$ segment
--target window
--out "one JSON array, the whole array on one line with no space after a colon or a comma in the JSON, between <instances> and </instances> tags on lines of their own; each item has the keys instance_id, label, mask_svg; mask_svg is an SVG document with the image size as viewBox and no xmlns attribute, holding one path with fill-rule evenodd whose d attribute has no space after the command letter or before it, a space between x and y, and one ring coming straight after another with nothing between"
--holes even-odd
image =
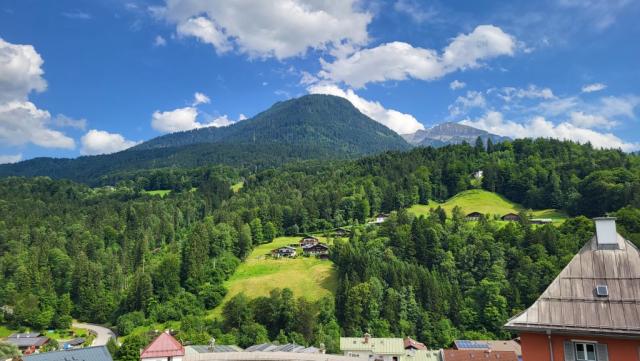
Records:
<instances>
[{"instance_id":1,"label":"window","mask_svg":"<svg viewBox=\"0 0 640 361\"><path fill-rule=\"evenodd\" d=\"M597 361L596 354L596 345L592 343L575 343L575 355L577 361Z\"/></svg>"}]
</instances>

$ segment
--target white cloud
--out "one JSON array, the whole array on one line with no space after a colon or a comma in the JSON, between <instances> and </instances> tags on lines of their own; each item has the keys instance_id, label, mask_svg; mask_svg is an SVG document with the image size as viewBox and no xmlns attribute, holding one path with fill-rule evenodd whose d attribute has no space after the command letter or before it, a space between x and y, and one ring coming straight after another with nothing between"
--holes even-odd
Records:
<instances>
[{"instance_id":1,"label":"white cloud","mask_svg":"<svg viewBox=\"0 0 640 361\"><path fill-rule=\"evenodd\" d=\"M204 122L199 121L198 118L201 115L197 107L198 105L210 103L210 98L201 92L194 93L194 100L191 106L185 107L167 111L155 111L152 115L152 120L151 124L153 129L165 133L169 133L207 127L221 127L231 125L237 121L230 120L227 115L213 117L203 114L202 118L206 118ZM240 121L246 119L241 113Z\"/></svg>"},{"instance_id":2,"label":"white cloud","mask_svg":"<svg viewBox=\"0 0 640 361\"><path fill-rule=\"evenodd\" d=\"M283 0L274 2L259 0L228 1L167 0L165 6L152 9L156 16L176 24L178 34L184 36L192 36L205 43L211 44L219 54L235 49L252 57L275 57L279 59L302 55L309 49L331 50L345 43L364 44L368 41L367 25L371 22L372 15L359 9L358 0L327 1L305 0Z\"/></svg>"},{"instance_id":3,"label":"white cloud","mask_svg":"<svg viewBox=\"0 0 640 361\"><path fill-rule=\"evenodd\" d=\"M457 90L466 87L466 83L458 80L453 80L449 85L450 89L453 90Z\"/></svg>"},{"instance_id":4,"label":"white cloud","mask_svg":"<svg viewBox=\"0 0 640 361\"><path fill-rule=\"evenodd\" d=\"M435 50L431 49L417 48L407 43L399 42L386 43L376 47L358 51L350 56L337 59L330 63L321 59L322 71L318 74L324 79L336 82L343 82L355 88L360 88L371 82L381 82L391 80L403 80L411 78L423 80L433 80L455 71L481 66L481 61L503 55L513 55L516 47L516 42L514 38L497 27L492 25L480 25L468 34L461 34L454 38L441 55Z\"/></svg>"},{"instance_id":5,"label":"white cloud","mask_svg":"<svg viewBox=\"0 0 640 361\"><path fill-rule=\"evenodd\" d=\"M344 90L333 84L317 84L308 88L309 93L316 94L327 94L342 97L348 100L360 111L374 120L386 126L397 133L402 134L407 134L412 133L425 128L416 118L409 114L404 113L391 109L384 108L379 102L367 100L357 95L352 89Z\"/></svg>"},{"instance_id":6,"label":"white cloud","mask_svg":"<svg viewBox=\"0 0 640 361\"><path fill-rule=\"evenodd\" d=\"M162 47L166 45L167 43L166 39L160 35L157 35L154 40L154 46L158 47Z\"/></svg>"},{"instance_id":7,"label":"white cloud","mask_svg":"<svg viewBox=\"0 0 640 361\"><path fill-rule=\"evenodd\" d=\"M12 44L0 39L0 144L14 146L32 143L42 147L72 149L76 146L74 140L63 133L49 128L51 121L51 116L48 111L40 109L27 98L32 91L41 92L45 90L47 86L46 81L42 78L43 72L42 68L43 60L31 45L20 45Z\"/></svg>"},{"instance_id":8,"label":"white cloud","mask_svg":"<svg viewBox=\"0 0 640 361\"><path fill-rule=\"evenodd\" d=\"M410 17L414 22L418 23L422 23L426 21L431 19L437 15L436 11L432 9L424 9L422 5L414 0L397 0L394 4L394 10L405 15Z\"/></svg>"},{"instance_id":9,"label":"white cloud","mask_svg":"<svg viewBox=\"0 0 640 361\"><path fill-rule=\"evenodd\" d=\"M80 119L74 119L62 114L58 114L54 119L53 124L58 127L67 127L74 128L82 130L85 130L87 121L84 118Z\"/></svg>"},{"instance_id":10,"label":"white cloud","mask_svg":"<svg viewBox=\"0 0 640 361\"><path fill-rule=\"evenodd\" d=\"M202 104L209 104L210 102L210 98L206 95L200 92L196 92L194 95L194 101L191 105L196 106Z\"/></svg>"},{"instance_id":11,"label":"white cloud","mask_svg":"<svg viewBox=\"0 0 640 361\"><path fill-rule=\"evenodd\" d=\"M39 109L32 103L28 101L13 101L5 103L0 103L0 143L11 146L23 145L29 143L48 148L56 148L71 149L75 148L75 144L74 140L63 133L59 131L48 128L48 126L51 121L51 116L48 111Z\"/></svg>"},{"instance_id":12,"label":"white cloud","mask_svg":"<svg viewBox=\"0 0 640 361\"><path fill-rule=\"evenodd\" d=\"M81 137L81 154L86 155L108 154L124 150L133 146L140 142L137 142L125 139L121 134L115 133L110 133L106 131L91 129L86 134Z\"/></svg>"},{"instance_id":13,"label":"white cloud","mask_svg":"<svg viewBox=\"0 0 640 361\"><path fill-rule=\"evenodd\" d=\"M457 97L456 101L451 105L450 105L448 109L451 115L454 116L466 113L468 109L475 108L486 108L486 100L482 93L477 91L467 91L466 95Z\"/></svg>"},{"instance_id":14,"label":"white cloud","mask_svg":"<svg viewBox=\"0 0 640 361\"><path fill-rule=\"evenodd\" d=\"M42 70L43 60L31 45L18 45L9 43L0 38L0 103L10 101L22 101L27 100L29 93L33 91L41 92L47 89L47 82L42 78L44 71Z\"/></svg>"},{"instance_id":15,"label":"white cloud","mask_svg":"<svg viewBox=\"0 0 640 361\"><path fill-rule=\"evenodd\" d=\"M581 90L584 93L588 93L595 92L603 90L607 87L605 84L601 83L594 83L592 84L588 84L583 86Z\"/></svg>"},{"instance_id":16,"label":"white cloud","mask_svg":"<svg viewBox=\"0 0 640 361\"><path fill-rule=\"evenodd\" d=\"M585 143L589 142L594 146L600 148L619 148L625 151L632 151L640 149L640 143L628 143L611 133L603 133L575 125L569 122L563 122L555 124L540 116L533 117L529 121L521 123L504 119L502 113L494 111L488 111L484 117L473 120L467 119L460 122L460 123L488 131L495 134L517 138L554 138L564 140L569 140L581 143Z\"/></svg>"},{"instance_id":17,"label":"white cloud","mask_svg":"<svg viewBox=\"0 0 640 361\"><path fill-rule=\"evenodd\" d=\"M540 88L534 85L530 85L526 88L504 87L496 94L506 102L509 102L515 98L522 99L533 99L537 98L546 99L554 99L555 97L551 89L549 88Z\"/></svg>"},{"instance_id":18,"label":"white cloud","mask_svg":"<svg viewBox=\"0 0 640 361\"><path fill-rule=\"evenodd\" d=\"M232 49L232 46L223 32L211 21L204 17L198 17L194 18L191 18L179 23L177 26L177 33L181 36L192 36L207 44L213 45L217 53L224 53Z\"/></svg>"},{"instance_id":19,"label":"white cloud","mask_svg":"<svg viewBox=\"0 0 640 361\"><path fill-rule=\"evenodd\" d=\"M155 111L152 116L152 127L156 130L167 133L189 130L202 127L202 124L198 123L197 118L198 112L195 107L186 107L164 112Z\"/></svg>"},{"instance_id":20,"label":"white cloud","mask_svg":"<svg viewBox=\"0 0 640 361\"><path fill-rule=\"evenodd\" d=\"M0 155L0 164L7 164L14 163L18 162L22 160L22 154L17 154L13 155Z\"/></svg>"},{"instance_id":21,"label":"white cloud","mask_svg":"<svg viewBox=\"0 0 640 361\"><path fill-rule=\"evenodd\" d=\"M618 125L618 121L611 120L601 115L587 114L581 111L575 111L570 113L570 123L578 127L591 128L597 128L610 129Z\"/></svg>"}]
</instances>

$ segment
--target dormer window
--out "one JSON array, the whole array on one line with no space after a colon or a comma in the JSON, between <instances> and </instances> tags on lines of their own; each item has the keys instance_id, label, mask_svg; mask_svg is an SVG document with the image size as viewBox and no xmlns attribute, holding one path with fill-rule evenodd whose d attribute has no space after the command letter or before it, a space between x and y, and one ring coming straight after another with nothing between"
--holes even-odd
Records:
<instances>
[{"instance_id":1,"label":"dormer window","mask_svg":"<svg viewBox=\"0 0 640 361\"><path fill-rule=\"evenodd\" d=\"M599 297L608 297L609 295L608 286L606 285L597 285L596 288L596 295Z\"/></svg>"}]
</instances>

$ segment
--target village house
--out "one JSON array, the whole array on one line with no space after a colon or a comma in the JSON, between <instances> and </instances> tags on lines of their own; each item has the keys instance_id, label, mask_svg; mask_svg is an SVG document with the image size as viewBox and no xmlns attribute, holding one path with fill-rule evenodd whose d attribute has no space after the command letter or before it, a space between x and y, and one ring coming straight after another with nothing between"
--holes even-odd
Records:
<instances>
[{"instance_id":1,"label":"village house","mask_svg":"<svg viewBox=\"0 0 640 361\"><path fill-rule=\"evenodd\" d=\"M109 352L106 346L93 346L95 347L90 347L67 350L57 351L35 354L27 356L23 356L22 360L25 361L113 361L112 357Z\"/></svg>"},{"instance_id":2,"label":"village house","mask_svg":"<svg viewBox=\"0 0 640 361\"><path fill-rule=\"evenodd\" d=\"M300 247L304 248L318 244L319 242L318 238L310 236L306 236L308 237L304 237L300 242Z\"/></svg>"},{"instance_id":3,"label":"village house","mask_svg":"<svg viewBox=\"0 0 640 361\"><path fill-rule=\"evenodd\" d=\"M375 217L373 222L369 222L375 224L380 224L384 222L389 218L389 214L383 213L378 213Z\"/></svg>"},{"instance_id":4,"label":"village house","mask_svg":"<svg viewBox=\"0 0 640 361\"><path fill-rule=\"evenodd\" d=\"M501 220L506 221L513 221L517 222L521 220L521 218L518 214L512 213L507 213L501 217Z\"/></svg>"},{"instance_id":5,"label":"village house","mask_svg":"<svg viewBox=\"0 0 640 361\"><path fill-rule=\"evenodd\" d=\"M344 337L340 338L340 349L343 354L353 360L382 361L441 361L440 352L428 350L420 343L410 339L394 338L372 338L369 334L365 334L364 337Z\"/></svg>"},{"instance_id":6,"label":"village house","mask_svg":"<svg viewBox=\"0 0 640 361\"><path fill-rule=\"evenodd\" d=\"M515 340L454 340L454 349L459 350L478 350L501 351L514 352L516 356L519 360L522 355L521 347L519 342Z\"/></svg>"},{"instance_id":7,"label":"village house","mask_svg":"<svg viewBox=\"0 0 640 361\"><path fill-rule=\"evenodd\" d=\"M503 351L481 350L464 350L448 349L442 351L442 361L477 361L481 360L486 361L519 361L516 355L513 351Z\"/></svg>"},{"instance_id":8,"label":"village house","mask_svg":"<svg viewBox=\"0 0 640 361\"><path fill-rule=\"evenodd\" d=\"M49 338L42 336L41 337L39 333L34 332L30 333L15 333L10 335L9 337L5 338L4 342L15 345L21 351L23 355L28 355L36 352L40 350L42 346L43 346L49 342Z\"/></svg>"},{"instance_id":9,"label":"village house","mask_svg":"<svg viewBox=\"0 0 640 361\"><path fill-rule=\"evenodd\" d=\"M479 212L471 212L465 216L465 220L468 221L479 221L483 216L483 214Z\"/></svg>"},{"instance_id":10,"label":"village house","mask_svg":"<svg viewBox=\"0 0 640 361\"><path fill-rule=\"evenodd\" d=\"M141 353L140 357L141 361L182 361L185 354L185 350L181 343L172 336L169 331L165 331L155 338Z\"/></svg>"},{"instance_id":11,"label":"village house","mask_svg":"<svg viewBox=\"0 0 640 361\"><path fill-rule=\"evenodd\" d=\"M64 342L62 347L66 350L76 348L78 348L82 346L86 340L82 337L78 337Z\"/></svg>"},{"instance_id":12,"label":"village house","mask_svg":"<svg viewBox=\"0 0 640 361\"><path fill-rule=\"evenodd\" d=\"M616 232L615 218L595 218L596 233L593 238L585 244L536 301L529 308L509 320L505 326L507 330L520 333L523 361L636 361L640 359L640 253L634 245Z\"/></svg>"},{"instance_id":13,"label":"village house","mask_svg":"<svg viewBox=\"0 0 640 361\"><path fill-rule=\"evenodd\" d=\"M329 246L326 244L322 243L318 243L318 244L311 246L303 248L303 252L308 255L313 256L324 258L329 255Z\"/></svg>"},{"instance_id":14,"label":"village house","mask_svg":"<svg viewBox=\"0 0 640 361\"><path fill-rule=\"evenodd\" d=\"M272 250L271 253L272 257L278 258L283 257L295 257L297 253L295 248L290 246L285 246Z\"/></svg>"}]
</instances>

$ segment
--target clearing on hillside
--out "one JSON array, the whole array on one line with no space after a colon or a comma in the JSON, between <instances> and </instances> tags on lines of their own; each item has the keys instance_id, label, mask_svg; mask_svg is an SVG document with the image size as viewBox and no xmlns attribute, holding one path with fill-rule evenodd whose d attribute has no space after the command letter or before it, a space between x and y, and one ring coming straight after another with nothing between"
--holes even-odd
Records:
<instances>
[{"instance_id":1,"label":"clearing on hillside","mask_svg":"<svg viewBox=\"0 0 640 361\"><path fill-rule=\"evenodd\" d=\"M260 245L256 247L225 284L228 292L221 304L213 311L212 315L217 316L221 314L223 306L228 300L242 291L250 298L262 296L268 296L271 290L277 288L288 288L292 290L296 298L301 296L311 301L317 300L323 297L334 293L337 286L336 274L331 261L318 259L314 257L305 257L301 255L301 249L297 248L299 255L295 258L284 258L274 259L268 256L271 250L299 242L302 237L280 237L269 243ZM322 242L328 242L325 237L317 237Z\"/></svg>"},{"instance_id":2,"label":"clearing on hillside","mask_svg":"<svg viewBox=\"0 0 640 361\"><path fill-rule=\"evenodd\" d=\"M428 215L430 209L440 206L450 215L454 207L459 206L465 214L475 212L479 212L486 215L496 215L501 216L510 213L517 213L524 209L522 206L507 199L499 194L479 189L474 189L461 192L444 202L440 203L430 200L428 205L414 205L407 210L416 215ZM532 217L537 218L548 218L552 219L554 223L564 221L568 216L561 211L550 209L532 211Z\"/></svg>"}]
</instances>

